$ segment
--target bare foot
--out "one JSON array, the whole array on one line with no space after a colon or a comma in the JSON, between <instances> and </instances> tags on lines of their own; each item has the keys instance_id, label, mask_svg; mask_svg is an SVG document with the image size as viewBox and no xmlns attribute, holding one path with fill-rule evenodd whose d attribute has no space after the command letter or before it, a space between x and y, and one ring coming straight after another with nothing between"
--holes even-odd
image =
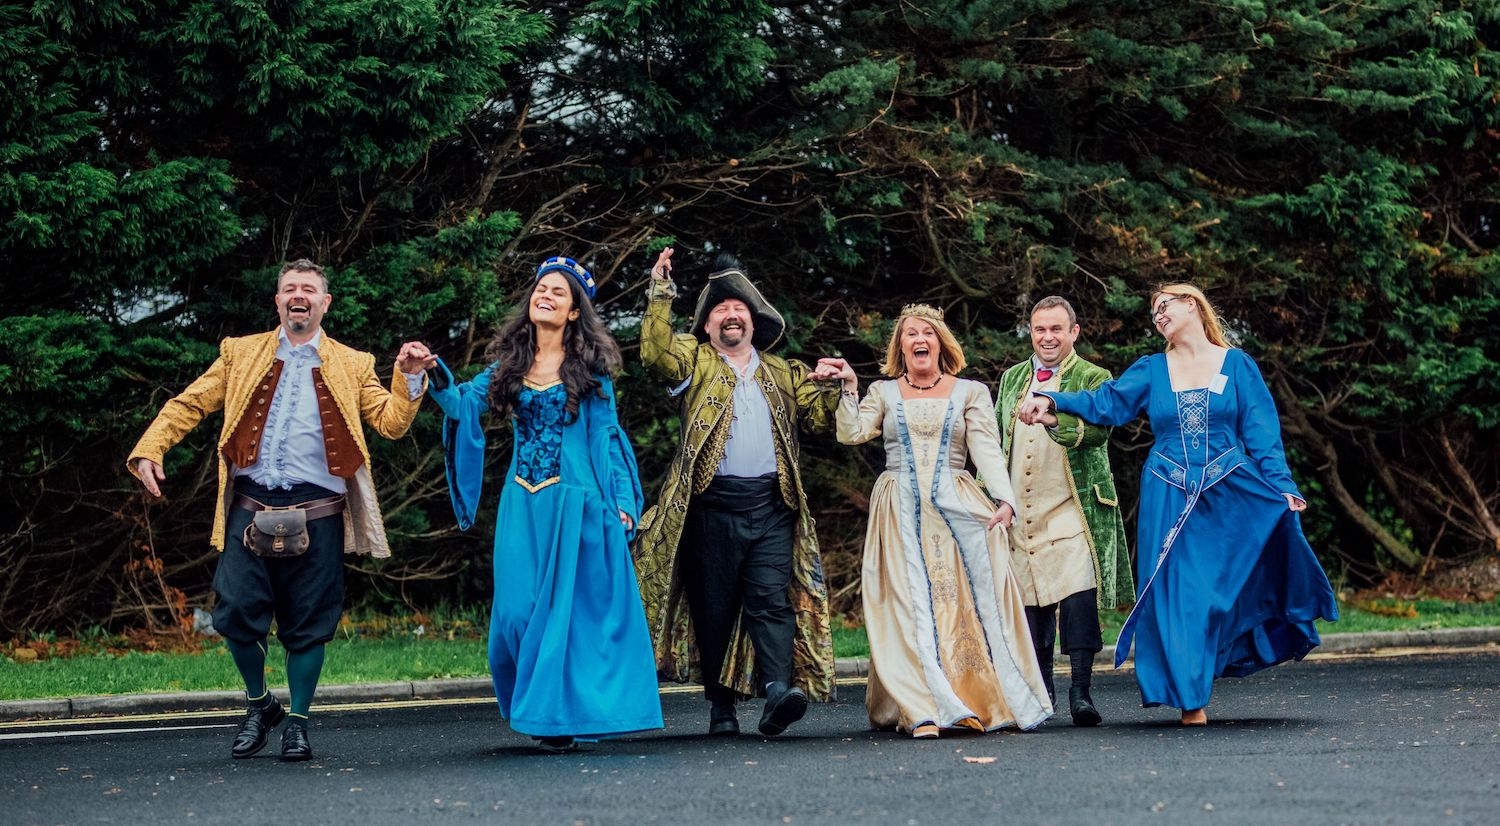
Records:
<instances>
[{"instance_id":1,"label":"bare foot","mask_svg":"<svg viewBox=\"0 0 1500 826\"><path fill-rule=\"evenodd\" d=\"M925 724L916 726L913 730L912 735L914 739L933 739L939 737L939 728L933 724Z\"/></svg>"},{"instance_id":2,"label":"bare foot","mask_svg":"<svg viewBox=\"0 0 1500 826\"><path fill-rule=\"evenodd\" d=\"M1193 710L1183 710L1181 718L1182 725L1187 726L1207 726L1208 720L1205 709L1201 708Z\"/></svg>"}]
</instances>

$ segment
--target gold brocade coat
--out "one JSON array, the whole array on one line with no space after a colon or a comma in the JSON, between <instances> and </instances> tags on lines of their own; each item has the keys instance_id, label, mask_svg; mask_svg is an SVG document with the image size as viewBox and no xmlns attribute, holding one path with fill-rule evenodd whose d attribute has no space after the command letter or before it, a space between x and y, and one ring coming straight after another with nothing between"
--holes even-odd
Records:
<instances>
[{"instance_id":1,"label":"gold brocade coat","mask_svg":"<svg viewBox=\"0 0 1500 826\"><path fill-rule=\"evenodd\" d=\"M338 343L324 332L318 348L322 377L365 462L347 482L345 521L345 552L388 557L390 552L370 470L370 458L361 422L393 440L406 434L418 411L421 397L410 399L405 378L395 368L388 388L374 372L375 356ZM231 493L229 464L223 451L275 360L279 341L277 329L264 333L221 340L219 358L180 394L167 402L130 453L126 468L137 477L136 461L143 458L162 464L163 456L207 415L221 410L225 413L218 442L218 492L211 544L222 552Z\"/></svg>"},{"instance_id":2,"label":"gold brocade coat","mask_svg":"<svg viewBox=\"0 0 1500 826\"><path fill-rule=\"evenodd\" d=\"M642 516L633 552L661 678L679 682L702 681L686 601L679 578L677 553L691 497L707 488L723 456L731 419L735 374L715 350L690 335L674 334L671 325L671 284L653 282L642 327L641 353L644 363L661 377L673 382L691 381L681 397L682 438L655 504ZM793 573L789 596L797 619L793 656L793 681L815 701L830 700L834 694L835 674L827 586L798 463L798 425L813 432L830 430L839 399L837 386L824 390L811 381L804 364L761 352L761 366L755 374L769 403L775 438L776 459L783 500L798 513L793 553ZM757 694L753 648L746 631L737 624L719 681L745 697Z\"/></svg>"}]
</instances>

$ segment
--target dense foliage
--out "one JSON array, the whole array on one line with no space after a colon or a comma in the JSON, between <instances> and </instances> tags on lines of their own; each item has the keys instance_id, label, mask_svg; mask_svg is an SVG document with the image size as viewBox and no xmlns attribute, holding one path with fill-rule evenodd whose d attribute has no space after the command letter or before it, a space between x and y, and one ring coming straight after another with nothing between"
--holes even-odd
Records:
<instances>
[{"instance_id":1,"label":"dense foliage","mask_svg":"<svg viewBox=\"0 0 1500 826\"><path fill-rule=\"evenodd\" d=\"M208 546L216 417L168 456L167 501L147 504L123 470L123 456L158 407L210 362L218 338L270 328L272 275L281 259L309 255L333 270L332 336L390 358L400 340L418 337L473 371L488 334L541 258L561 252L588 262L631 361L645 269L661 245L677 246L679 279L691 295L716 250L736 251L792 322L791 352L806 357L840 351L870 379L893 312L909 300L941 304L971 351L971 376L991 381L1030 346L1017 332L1031 301L1053 292L1070 296L1083 312L1085 353L1116 370L1157 347L1146 318L1146 290L1164 280L1189 280L1206 288L1274 386L1295 468L1314 504L1305 522L1335 579L1371 577L1388 568L1425 572L1499 550L1500 268L1496 268L1500 73L1500 4L1493 0L1143 2L1088 0L929 0L917 3L612 0L523 4L516 0L151 0L0 5L0 401L1 630L176 620L206 599L213 555ZM407 440L373 445L395 558L357 563L356 600L421 604L486 598L492 524L457 534L443 488L435 415L429 407ZM804 449L838 608L856 609L864 498L881 457L809 438ZM672 447L676 420L659 387L634 364L619 384L650 493ZM1148 436L1139 424L1116 434L1116 460L1127 502ZM506 460L508 429L495 429L495 461Z\"/></svg>"}]
</instances>

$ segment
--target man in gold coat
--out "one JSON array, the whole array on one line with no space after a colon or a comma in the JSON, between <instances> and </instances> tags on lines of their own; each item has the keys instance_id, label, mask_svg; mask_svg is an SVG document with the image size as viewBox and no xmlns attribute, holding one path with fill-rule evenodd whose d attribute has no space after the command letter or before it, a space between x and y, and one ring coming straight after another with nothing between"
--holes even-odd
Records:
<instances>
[{"instance_id":1,"label":"man in gold coat","mask_svg":"<svg viewBox=\"0 0 1500 826\"><path fill-rule=\"evenodd\" d=\"M634 552L661 677L677 681L702 680L710 707L710 734L738 735L735 698L765 694L766 702L758 728L763 735L775 735L803 716L808 702L832 699L835 675L826 584L799 467L798 429L829 431L840 395L837 384L818 386L806 365L768 353L782 340L786 324L732 257L723 256L698 299L691 334L674 334L671 324L671 248L665 249L654 266L642 331L641 356L652 371L673 384L681 405L682 439L656 504L643 516Z\"/></svg>"},{"instance_id":2,"label":"man in gold coat","mask_svg":"<svg viewBox=\"0 0 1500 826\"><path fill-rule=\"evenodd\" d=\"M248 758L263 748L271 731L284 719L280 759L297 762L313 757L307 733L308 713L323 663L324 644L334 636L342 611L344 592L343 556L347 553L389 556L361 421L388 439L401 438L412 424L425 388L424 370L435 362L425 346L413 341L402 346L388 390L375 373L375 356L339 344L322 332L320 323L332 300L322 267L302 258L281 268L274 300L281 324L273 331L223 340L215 363L179 395L169 400L130 453L127 466L152 496L162 496L163 456L208 414L224 411L218 442L218 487L211 544L222 552L215 570L213 620L246 684L248 709L230 750L233 758ZM288 711L269 693L264 678L268 633L274 618L286 658L291 699Z\"/></svg>"}]
</instances>

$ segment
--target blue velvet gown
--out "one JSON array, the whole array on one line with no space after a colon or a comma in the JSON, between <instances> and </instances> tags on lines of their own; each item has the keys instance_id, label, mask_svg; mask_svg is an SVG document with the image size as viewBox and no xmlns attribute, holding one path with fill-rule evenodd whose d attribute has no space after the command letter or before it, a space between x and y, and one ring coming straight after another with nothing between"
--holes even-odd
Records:
<instances>
[{"instance_id":1,"label":"blue velvet gown","mask_svg":"<svg viewBox=\"0 0 1500 826\"><path fill-rule=\"evenodd\" d=\"M583 398L576 420L565 423L566 390L561 383L544 388L522 387L514 417L515 447L500 498L493 555L494 593L489 639L489 659L499 710L515 730L535 737L566 736L594 738L663 727L652 647L620 510L637 522L644 504L633 452L616 416L611 379L601 376L604 398ZM472 526L482 484L485 440L482 423L493 366L470 382L446 387L429 393L445 413L444 442L448 483L461 530Z\"/></svg>"},{"instance_id":2,"label":"blue velvet gown","mask_svg":"<svg viewBox=\"0 0 1500 826\"><path fill-rule=\"evenodd\" d=\"M1208 705L1214 678L1245 676L1290 659L1301 659L1319 643L1314 619L1337 620L1337 609L1332 588L1283 492L1302 498L1287 467L1275 405L1253 358L1232 348L1211 387L1173 392L1164 353L1141 358L1122 375L1093 391L1049 394L1057 409L1102 425L1121 426L1146 411L1156 440L1142 472L1138 527L1137 604L1123 626L1116 649L1116 666L1122 663L1134 642L1136 672L1144 705L1196 709Z\"/></svg>"}]
</instances>

